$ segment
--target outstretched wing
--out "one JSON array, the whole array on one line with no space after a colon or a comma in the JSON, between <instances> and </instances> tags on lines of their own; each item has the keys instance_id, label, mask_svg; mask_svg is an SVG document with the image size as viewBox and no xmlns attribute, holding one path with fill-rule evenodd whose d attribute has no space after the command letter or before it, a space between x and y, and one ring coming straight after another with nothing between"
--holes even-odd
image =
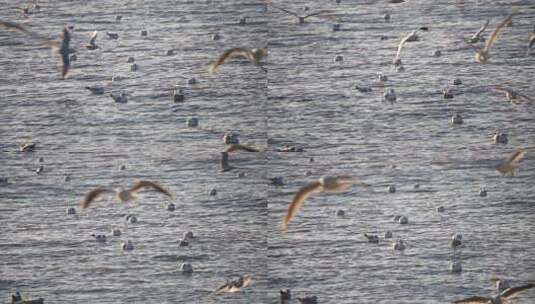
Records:
<instances>
[{"instance_id":1,"label":"outstretched wing","mask_svg":"<svg viewBox=\"0 0 535 304\"><path fill-rule=\"evenodd\" d=\"M97 31L94 31L91 36L90 39L89 44L91 45L95 45L95 41L97 37L98 33Z\"/></svg>"},{"instance_id":2,"label":"outstretched wing","mask_svg":"<svg viewBox=\"0 0 535 304\"><path fill-rule=\"evenodd\" d=\"M93 190L86 194L86 195L82 200L80 203L80 209L84 209L88 208L90 204L103 194L112 192L114 192L104 187L100 186Z\"/></svg>"},{"instance_id":3,"label":"outstretched wing","mask_svg":"<svg viewBox=\"0 0 535 304\"><path fill-rule=\"evenodd\" d=\"M517 166L517 164L525 155L525 151L522 149L518 149L506 157L504 161L496 167L496 170L502 174L503 175L507 174L515 170Z\"/></svg>"},{"instance_id":4,"label":"outstretched wing","mask_svg":"<svg viewBox=\"0 0 535 304\"><path fill-rule=\"evenodd\" d=\"M259 150L255 148L239 144L231 144L226 150L225 148L225 152L231 152L240 150L248 152L259 152Z\"/></svg>"},{"instance_id":5,"label":"outstretched wing","mask_svg":"<svg viewBox=\"0 0 535 304\"><path fill-rule=\"evenodd\" d=\"M525 290L530 289L535 287L535 283L528 283L528 284L516 287L509 288L502 292L501 295L501 296L506 298L509 299L514 297L519 293Z\"/></svg>"},{"instance_id":6,"label":"outstretched wing","mask_svg":"<svg viewBox=\"0 0 535 304\"><path fill-rule=\"evenodd\" d=\"M452 303L474 304L479 303L487 303L492 300L491 298L476 296L474 296L472 297L461 300L455 301Z\"/></svg>"},{"instance_id":7,"label":"outstretched wing","mask_svg":"<svg viewBox=\"0 0 535 304\"><path fill-rule=\"evenodd\" d=\"M158 184L154 182L148 181L138 181L127 191L133 192L137 192L145 188L151 188L171 198L173 198L173 196L169 191Z\"/></svg>"},{"instance_id":8,"label":"outstretched wing","mask_svg":"<svg viewBox=\"0 0 535 304\"><path fill-rule=\"evenodd\" d=\"M487 41L485 46L483 50L486 52L488 52L497 39L502 28L506 26L511 20L512 20L513 16L518 12L515 10L507 17L501 22L497 25L497 27L492 33Z\"/></svg>"},{"instance_id":9,"label":"outstretched wing","mask_svg":"<svg viewBox=\"0 0 535 304\"><path fill-rule=\"evenodd\" d=\"M322 14L326 12L324 11L321 11L313 13L303 16L303 20L304 19L314 16L317 16Z\"/></svg>"},{"instance_id":10,"label":"outstretched wing","mask_svg":"<svg viewBox=\"0 0 535 304\"><path fill-rule=\"evenodd\" d=\"M395 60L400 58L401 54L402 51L405 44L408 40L413 34L413 32L411 32L401 40L399 45L398 46L398 50L396 55Z\"/></svg>"},{"instance_id":11,"label":"outstretched wing","mask_svg":"<svg viewBox=\"0 0 535 304\"><path fill-rule=\"evenodd\" d=\"M472 39L476 39L480 37L481 34L485 31L489 24L489 19L487 19L485 24L472 36Z\"/></svg>"},{"instance_id":12,"label":"outstretched wing","mask_svg":"<svg viewBox=\"0 0 535 304\"><path fill-rule=\"evenodd\" d=\"M210 66L210 73L215 73L220 65L221 65L229 58L233 56L240 55L245 56L243 57L249 58L248 55L250 51L244 48L233 48L226 51L219 57L215 63Z\"/></svg>"},{"instance_id":13,"label":"outstretched wing","mask_svg":"<svg viewBox=\"0 0 535 304\"><path fill-rule=\"evenodd\" d=\"M303 204L307 197L308 197L315 192L320 191L322 187L321 183L319 181L315 181L308 184L301 188L295 195L289 207L286 215L281 225L281 230L286 231L289 223L299 209Z\"/></svg>"},{"instance_id":14,"label":"outstretched wing","mask_svg":"<svg viewBox=\"0 0 535 304\"><path fill-rule=\"evenodd\" d=\"M61 56L62 62L62 77L65 78L69 70L70 66L69 48L70 40L70 34L69 30L65 27L63 30L61 46L59 52Z\"/></svg>"},{"instance_id":15,"label":"outstretched wing","mask_svg":"<svg viewBox=\"0 0 535 304\"><path fill-rule=\"evenodd\" d=\"M298 18L300 17L299 15L295 13L280 7L276 6L272 4L271 5L271 6L290 15L294 16Z\"/></svg>"}]
</instances>

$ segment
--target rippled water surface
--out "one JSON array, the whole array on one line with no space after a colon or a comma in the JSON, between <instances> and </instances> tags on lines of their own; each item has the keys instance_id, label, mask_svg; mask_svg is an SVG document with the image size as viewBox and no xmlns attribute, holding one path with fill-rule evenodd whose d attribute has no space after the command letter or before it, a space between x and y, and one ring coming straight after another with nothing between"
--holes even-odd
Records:
<instances>
[{"instance_id":1,"label":"rippled water surface","mask_svg":"<svg viewBox=\"0 0 535 304\"><path fill-rule=\"evenodd\" d=\"M465 297L494 294L493 277L505 277L519 285L535 278L535 156L528 152L515 178L499 177L493 168L500 159L518 147L535 144L535 104L511 105L502 94L483 88L488 85L507 85L527 95L534 95L535 56L526 56L527 39L535 23L535 1L410 1L395 5L380 1L275 1L278 5L303 14L325 9L327 15L296 25L296 19L258 1L233 0L229 1L39 1L42 11L25 18L14 8L24 3L0 0L0 20L14 21L49 38L58 39L64 24L75 25L72 44L78 57L67 80L61 80L57 67L59 58L22 33L0 30L0 89L2 104L0 119L0 174L10 180L0 187L0 302L17 290L29 297L41 297L52 303L278 303L279 289L290 288L295 296L317 295L321 303L445 303ZM97 185L124 188L141 179L158 181L176 195L177 211L166 211L166 198L154 192L141 193L138 205L100 201L84 212L69 217L65 211ZM324 174L355 174L374 186L367 189L357 187L341 195L318 194L308 199L284 235L278 226L297 188ZM491 22L485 36L510 12L513 3L521 12L494 45L490 64L475 63L473 51L460 39L471 36L488 18ZM268 74L240 59L229 60L214 77L207 74L207 67L221 51L231 47L263 47L269 44ZM263 152L231 154L232 172L219 172L219 151L225 148L221 138L225 131L237 131L241 142L260 148ZM406 71L397 73L391 66L401 37L421 26L429 26L429 32L419 32L420 40L407 44L402 57ZM253 284L239 293L214 296L210 294L219 285L244 273L253 276ZM382 233L387 230L408 243L405 252L392 251L389 242L367 243L362 233ZM108 93L128 92L130 102L118 105L108 96L91 95L84 86L103 85ZM393 105L382 101L384 87L377 86L378 73L389 76L384 88L394 87L399 98ZM453 99L444 100L439 92L457 78L463 80ZM450 233L462 233L464 245L454 253L448 243ZM186 102L174 104L170 95L174 86L184 87ZM508 145L493 145L492 135L497 129L509 134ZM287 143L304 147L305 153L281 153L276 150ZM178 247L177 242L187 230L197 235L188 247ZM31 141L38 145L34 153L18 153L18 144ZM453 258L462 261L463 273L450 275L448 267ZM132 239L136 250L124 254L118 246L122 240ZM465 124L452 127L448 121L453 111L462 114ZM90 34L98 30L97 51L86 50ZM181 262L191 262L195 273L185 276L178 270ZM533 303L534 290L522 294L515 303ZM91 233L109 234L107 244L96 244ZM283 176L284 186L269 186L268 177ZM407 215L409 225L393 224L393 215ZM200 128L186 128L188 117L199 117ZM137 214L140 222L126 225L124 215ZM127 57L134 56L140 70L131 72ZM110 226L123 228L123 236L111 237ZM373 92L359 93L354 85L371 86ZM119 40L108 40L104 32L118 32ZM479 197L479 186L488 189L488 197ZM332 32L332 24L341 23L341 31ZM388 193L387 185L396 185L397 193ZM383 14L389 11L392 20L385 24ZM199 84L188 85L187 79L195 77ZM218 42L211 39L213 32L222 35ZM442 50L442 57L432 57L434 50ZM333 62L336 55L343 55L343 62ZM437 206L445 206L445 213L436 213ZM335 216L338 209L346 211L343 217ZM219 190L216 196L208 195L212 188ZM40 175L34 172L41 164L44 169ZM247 16L246 26L237 22ZM176 55L165 55L172 48Z\"/></svg>"}]
</instances>

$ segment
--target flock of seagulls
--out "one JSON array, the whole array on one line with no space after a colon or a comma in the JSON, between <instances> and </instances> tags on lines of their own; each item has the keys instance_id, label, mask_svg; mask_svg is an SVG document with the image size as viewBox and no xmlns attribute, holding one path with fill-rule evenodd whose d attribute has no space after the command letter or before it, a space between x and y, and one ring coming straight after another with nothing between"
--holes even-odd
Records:
<instances>
[{"instance_id":1,"label":"flock of seagulls","mask_svg":"<svg viewBox=\"0 0 535 304\"><path fill-rule=\"evenodd\" d=\"M280 226L282 232L287 232L291 221L308 197L317 193L345 193L354 186L372 187L355 176L345 175L323 176L306 184L296 191ZM161 194L174 201L174 195L157 182L142 180L126 189L116 189L100 186L88 192L78 205L82 211L94 205L96 201L114 193L114 199L121 203L138 202L137 194L143 190L150 190ZM63 80L67 77L75 51L71 46L71 27L64 27L59 41L49 39L14 22L0 20L0 27L10 31L17 31L41 42L43 46L50 48L61 57L61 67L60 72ZM480 63L490 63L490 50L505 27L512 26L513 17L519 13L515 10L498 24L487 40L483 35L491 20L486 20L483 26L469 38L464 40L475 52L475 60ZM235 47L225 51L208 67L211 74L217 73L220 67L230 58L240 56L267 73L267 69L261 63L268 54L268 48L251 48ZM505 303L521 292L535 287L534 282L512 288L507 280L497 280L497 287L499 294L493 297L473 296L453 303L483 303L498 304ZM227 147L221 152L221 170L226 171L233 169L228 163L228 154L236 151L251 152L260 152L258 148L240 144L236 134L228 133L222 138ZM495 169L502 175L515 176L519 167L519 163L529 150L534 150L535 146L528 146L516 150L505 157ZM428 32L428 27L421 27L404 36L399 43L396 54L392 62L397 71L403 71L402 53L408 43L420 40L418 32ZM244 275L235 280L228 281L223 285L214 290L212 294L227 293L235 293L250 285L252 281L251 275ZM510 88L502 86L491 86L492 90L505 93L505 98L512 103L534 102L533 99ZM321 11L301 15L266 1L267 5L296 18L299 24L305 23L307 18L327 15L331 12ZM97 43L98 31L93 31L85 48L90 51L99 49ZM463 244L462 235L457 233L451 236L449 245L455 249ZM12 298L12 303L43 303L43 299L35 300L23 300L20 294L16 293ZM32 153L36 147L36 143L25 143L18 146L21 153ZM394 88L388 88L384 94L384 100L394 103L397 98ZM116 103L128 102L127 92L118 94L109 94ZM35 4L21 9L24 16L31 15L33 11L41 11L41 6ZM281 303L288 303L292 300L291 290L280 290ZM179 246L187 246L194 238L192 232L187 232L179 242ZM85 89L96 95L103 95L105 91L102 86L86 86ZM401 238L392 242L392 249L403 251L407 245ZM507 134L497 132L494 136L495 143L507 144ZM535 28L528 38L527 56L535 44ZM296 299L301 303L312 304L318 301L315 295ZM134 251L134 245L129 239L120 244L123 251ZM378 235L365 233L364 236L369 243L377 243L381 240ZM183 273L193 273L193 266L188 263L183 263L179 266ZM451 124L463 124L463 119L457 112L451 116ZM293 146L281 148L281 152L303 152L302 148ZM462 266L457 261L451 264L451 272L462 272ZM407 224L409 219L401 214L393 219L400 224ZM183 93L179 90L174 93L174 101L182 102L184 98ZM106 235L93 235L97 242L104 243L107 239ZM442 91L444 98L453 98L454 93L446 89ZM117 33L106 32L107 38L116 40L120 38ZM138 219L133 215L128 215L126 220L134 224ZM116 228L112 228L112 236L120 236L122 232ZM386 231L383 239L392 239L392 231ZM367 92L372 90L366 87L357 87L360 92ZM403 3L405 0L389 0L388 3ZM188 120L188 126L196 126L198 122ZM166 208L171 212L176 206L170 203ZM272 180L273 184L282 184L282 178L276 180ZM127 62L134 63L131 68L136 70L135 58ZM388 81L386 76L380 75L380 82ZM238 23L244 25L248 22L243 17ZM385 14L384 21L390 21L390 14ZM335 24L332 31L337 31L341 25ZM485 42L484 46L478 48L475 43ZM75 210L69 207L68 214L74 214ZM391 186L388 191L394 193L396 188ZM219 36L213 35L212 40L218 40ZM437 212L443 212L444 208L440 206ZM169 49L167 54L171 55L175 52ZM146 36L147 32L142 30L141 35ZM435 56L441 56L441 52L435 52ZM117 16L116 20L120 20L122 16ZM342 61L342 56L335 61ZM487 193L483 188L480 193Z\"/></svg>"}]
</instances>

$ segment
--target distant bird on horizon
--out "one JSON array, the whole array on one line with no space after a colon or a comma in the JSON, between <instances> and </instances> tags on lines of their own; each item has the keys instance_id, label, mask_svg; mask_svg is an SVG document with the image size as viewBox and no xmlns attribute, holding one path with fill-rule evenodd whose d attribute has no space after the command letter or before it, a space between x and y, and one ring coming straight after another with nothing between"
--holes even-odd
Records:
<instances>
[{"instance_id":1,"label":"distant bird on horizon","mask_svg":"<svg viewBox=\"0 0 535 304\"><path fill-rule=\"evenodd\" d=\"M241 48L233 48L226 51L219 57L215 63L210 66L209 72L212 74L218 71L219 66L223 64L227 59L236 56L242 56L248 59L252 63L260 68L265 72L267 72L267 69L261 66L260 63L261 60L268 55L268 51L267 47L265 48L255 48L251 49Z\"/></svg>"},{"instance_id":2,"label":"distant bird on horizon","mask_svg":"<svg viewBox=\"0 0 535 304\"><path fill-rule=\"evenodd\" d=\"M150 188L158 192L163 194L172 199L175 197L167 190L155 182L147 181L142 180L135 183L131 188L127 189L117 188L119 189L112 190L108 188L100 186L90 191L82 200L80 204L81 209L87 209L91 204L93 202L102 195L108 193L116 193L115 199L120 202L123 203L131 201L135 201L137 198L136 193L146 188Z\"/></svg>"},{"instance_id":3,"label":"distant bird on horizon","mask_svg":"<svg viewBox=\"0 0 535 304\"><path fill-rule=\"evenodd\" d=\"M3 21L0 21L0 27L4 27L8 30L13 30L18 31L24 33L28 35L32 38L37 39L43 41L43 45L50 48L61 55L62 64L61 75L64 80L70 68L70 61L69 54L75 51L69 48L71 35L67 27L63 27L62 39L59 43L48 38L42 36L34 32L30 31L26 29L22 26L16 23Z\"/></svg>"},{"instance_id":4,"label":"distant bird on horizon","mask_svg":"<svg viewBox=\"0 0 535 304\"><path fill-rule=\"evenodd\" d=\"M514 298L521 292L535 287L535 283L529 283L524 285L516 287L509 288L505 290L498 295L493 297L488 297L474 296L461 300L455 301L452 303L461 304L475 304L479 303L490 304L505 304L510 303L510 299Z\"/></svg>"},{"instance_id":5,"label":"distant bird on horizon","mask_svg":"<svg viewBox=\"0 0 535 304\"><path fill-rule=\"evenodd\" d=\"M321 11L309 14L302 16L296 13L280 7L271 4L271 6L279 10L297 18L299 24L304 24L306 19L310 17L317 16L325 13L325 11Z\"/></svg>"},{"instance_id":6,"label":"distant bird on horizon","mask_svg":"<svg viewBox=\"0 0 535 304\"><path fill-rule=\"evenodd\" d=\"M306 199L311 195L318 192L335 193L341 193L346 191L354 185L356 184L366 186L370 186L362 182L354 176L322 176L317 180L309 183L298 190L288 208L287 213L281 224L281 229L285 232L288 228L288 224L295 215Z\"/></svg>"},{"instance_id":7,"label":"distant bird on horizon","mask_svg":"<svg viewBox=\"0 0 535 304\"><path fill-rule=\"evenodd\" d=\"M99 48L100 47L96 45L96 39L98 35L98 32L96 31L94 31L91 36L89 42L89 44L85 47L89 50L94 50Z\"/></svg>"},{"instance_id":8,"label":"distant bird on horizon","mask_svg":"<svg viewBox=\"0 0 535 304\"><path fill-rule=\"evenodd\" d=\"M491 34L484 47L482 48L475 47L473 44L468 44L474 49L476 53L475 58L477 62L482 63L487 63L490 58L490 50L492 46L496 41L499 35L501 30L510 22L511 22L514 15L518 13L516 9L502 21L498 24L496 28Z\"/></svg>"},{"instance_id":9,"label":"distant bird on horizon","mask_svg":"<svg viewBox=\"0 0 535 304\"><path fill-rule=\"evenodd\" d=\"M240 276L238 280L229 281L215 290L213 293L215 294L224 293L234 293L238 292L242 289L250 285L252 278L248 275L243 275L245 276Z\"/></svg>"},{"instance_id":10,"label":"distant bird on horizon","mask_svg":"<svg viewBox=\"0 0 535 304\"><path fill-rule=\"evenodd\" d=\"M496 169L500 174L504 176L509 175L513 176L515 175L518 168L518 164L521 159L525 156L526 152L526 150L533 149L535 148L535 146L531 146L533 147L528 147L520 148L516 150L512 153L507 156L496 168Z\"/></svg>"}]
</instances>

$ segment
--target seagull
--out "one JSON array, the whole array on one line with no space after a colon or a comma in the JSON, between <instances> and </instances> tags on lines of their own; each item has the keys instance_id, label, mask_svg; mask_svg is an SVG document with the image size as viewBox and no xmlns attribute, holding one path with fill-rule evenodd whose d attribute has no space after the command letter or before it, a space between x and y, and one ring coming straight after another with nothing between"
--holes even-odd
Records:
<instances>
[{"instance_id":1,"label":"seagull","mask_svg":"<svg viewBox=\"0 0 535 304\"><path fill-rule=\"evenodd\" d=\"M138 181L129 189L123 189L119 188L114 191L110 189L100 186L90 191L82 200L80 204L81 209L85 209L89 207L92 202L103 194L108 193L117 193L115 199L122 203L132 201L137 199L136 194L137 192L146 188L150 188L167 196L173 200L173 195L167 190L158 184L154 182L148 181Z\"/></svg>"},{"instance_id":2,"label":"seagull","mask_svg":"<svg viewBox=\"0 0 535 304\"><path fill-rule=\"evenodd\" d=\"M470 38L469 37L468 42L472 43L483 42L486 40L481 36L484 31L485 31L489 24L489 20L487 19L485 24Z\"/></svg>"},{"instance_id":3,"label":"seagull","mask_svg":"<svg viewBox=\"0 0 535 304\"><path fill-rule=\"evenodd\" d=\"M98 33L97 31L94 31L91 36L90 39L89 44L85 47L89 50L94 50L99 48L96 44L95 42L97 37Z\"/></svg>"},{"instance_id":4,"label":"seagull","mask_svg":"<svg viewBox=\"0 0 535 304\"><path fill-rule=\"evenodd\" d=\"M302 304L316 304L318 303L317 298L317 296L307 296L303 298L299 298L298 296L297 300Z\"/></svg>"},{"instance_id":5,"label":"seagull","mask_svg":"<svg viewBox=\"0 0 535 304\"><path fill-rule=\"evenodd\" d=\"M471 44L469 44L476 52L475 58L477 62L482 63L487 63L490 57L489 53L492 46L496 41L502 28L506 26L506 24L512 21L513 16L518 12L515 9L510 15L505 18L502 22L498 23L497 27L491 34L484 47L479 49Z\"/></svg>"},{"instance_id":6,"label":"seagull","mask_svg":"<svg viewBox=\"0 0 535 304\"><path fill-rule=\"evenodd\" d=\"M510 302L509 300L515 297L518 293L535 287L535 283L529 283L524 285L516 287L509 288L505 290L498 295L494 297L487 297L475 296L467 298L462 300L455 301L452 303L456 303L473 304L477 303L494 304L505 304Z\"/></svg>"},{"instance_id":7,"label":"seagull","mask_svg":"<svg viewBox=\"0 0 535 304\"><path fill-rule=\"evenodd\" d=\"M507 156L496 168L496 169L500 174L504 176L509 174L512 176L514 176L517 170L518 166L518 162L525 156L526 150L535 148L535 146L533 147L527 147L518 149L512 153Z\"/></svg>"},{"instance_id":8,"label":"seagull","mask_svg":"<svg viewBox=\"0 0 535 304\"><path fill-rule=\"evenodd\" d=\"M500 293L507 289L511 288L511 285L509 280L505 279L492 279L496 281L496 290Z\"/></svg>"},{"instance_id":9,"label":"seagull","mask_svg":"<svg viewBox=\"0 0 535 304\"><path fill-rule=\"evenodd\" d=\"M104 93L104 87L98 86L86 86L85 89L89 90L92 94L99 95L103 95Z\"/></svg>"},{"instance_id":10,"label":"seagull","mask_svg":"<svg viewBox=\"0 0 535 304\"><path fill-rule=\"evenodd\" d=\"M401 40L398 46L398 50L395 59L394 57L393 63L395 66L399 66L402 64L401 59L401 53L406 42L408 42L417 41L418 39L417 33L416 35L417 30L414 30L406 36Z\"/></svg>"},{"instance_id":11,"label":"seagull","mask_svg":"<svg viewBox=\"0 0 535 304\"><path fill-rule=\"evenodd\" d=\"M75 51L69 48L71 35L67 27L64 27L62 34L62 39L60 43L54 41L26 29L22 26L16 23L3 21L0 21L0 27L3 27L9 30L19 31L28 35L33 38L43 41L43 45L50 48L61 55L62 63L62 67L61 71L62 77L64 80L70 68L70 61L69 54Z\"/></svg>"},{"instance_id":12,"label":"seagull","mask_svg":"<svg viewBox=\"0 0 535 304\"><path fill-rule=\"evenodd\" d=\"M111 32L106 32L106 36L107 35L109 39L115 40L119 38L119 35L117 33Z\"/></svg>"},{"instance_id":13,"label":"seagull","mask_svg":"<svg viewBox=\"0 0 535 304\"><path fill-rule=\"evenodd\" d=\"M309 183L298 190L293 199L289 207L286 215L281 225L281 230L286 231L289 223L307 198L314 193L317 192L339 193L344 192L349 189L352 185L357 184L365 186L370 186L362 182L352 176L322 176L317 180Z\"/></svg>"},{"instance_id":14,"label":"seagull","mask_svg":"<svg viewBox=\"0 0 535 304\"><path fill-rule=\"evenodd\" d=\"M220 287L216 289L213 293L217 294L220 293L233 293L238 292L243 288L247 287L251 282L251 277L247 275L243 276L240 276L238 280L234 280L226 283Z\"/></svg>"},{"instance_id":15,"label":"seagull","mask_svg":"<svg viewBox=\"0 0 535 304\"><path fill-rule=\"evenodd\" d=\"M122 92L118 95L112 94L110 94L110 96L116 103L127 103L128 100L127 95L126 93Z\"/></svg>"},{"instance_id":16,"label":"seagull","mask_svg":"<svg viewBox=\"0 0 535 304\"><path fill-rule=\"evenodd\" d=\"M534 29L531 33L529 39L527 54L527 56L529 56L531 51L531 49L535 44L535 26Z\"/></svg>"},{"instance_id":17,"label":"seagull","mask_svg":"<svg viewBox=\"0 0 535 304\"><path fill-rule=\"evenodd\" d=\"M239 55L247 58L250 62L259 67L265 72L268 70L260 65L260 61L267 56L268 52L267 46L266 48L255 48L251 49L241 48L234 48L226 50L217 60L215 63L210 66L209 72L212 74L217 72L218 67L224 63L228 58Z\"/></svg>"},{"instance_id":18,"label":"seagull","mask_svg":"<svg viewBox=\"0 0 535 304\"><path fill-rule=\"evenodd\" d=\"M513 89L501 86L495 86L491 88L496 91L503 92L505 93L506 99L510 102L514 104L518 104L524 101L530 102L534 102L535 100L525 95L513 90Z\"/></svg>"},{"instance_id":19,"label":"seagull","mask_svg":"<svg viewBox=\"0 0 535 304\"><path fill-rule=\"evenodd\" d=\"M286 303L291 300L291 293L290 289L286 289L285 291L281 289L280 291L280 295L281 303Z\"/></svg>"},{"instance_id":20,"label":"seagull","mask_svg":"<svg viewBox=\"0 0 535 304\"><path fill-rule=\"evenodd\" d=\"M231 152L240 150L248 152L259 152L259 150L255 148L239 144L230 144L225 150L225 152Z\"/></svg>"},{"instance_id":21,"label":"seagull","mask_svg":"<svg viewBox=\"0 0 535 304\"><path fill-rule=\"evenodd\" d=\"M319 15L324 13L324 11L322 11L305 15L306 16L301 16L296 13L285 9L271 4L271 6L277 9L295 17L298 19L298 23L300 24L304 24L306 19L310 17Z\"/></svg>"},{"instance_id":22,"label":"seagull","mask_svg":"<svg viewBox=\"0 0 535 304\"><path fill-rule=\"evenodd\" d=\"M24 143L20 145L19 146L19 151L22 152L33 152L35 149L37 144L29 142L31 143Z\"/></svg>"}]
</instances>

